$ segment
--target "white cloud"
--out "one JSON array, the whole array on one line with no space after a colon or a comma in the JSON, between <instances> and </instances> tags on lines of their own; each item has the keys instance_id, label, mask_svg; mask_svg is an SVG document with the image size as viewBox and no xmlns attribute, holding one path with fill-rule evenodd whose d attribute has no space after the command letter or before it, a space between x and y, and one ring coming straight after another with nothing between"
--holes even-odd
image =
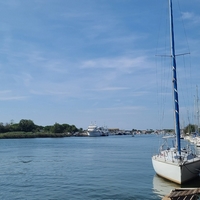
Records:
<instances>
[{"instance_id":1,"label":"white cloud","mask_svg":"<svg viewBox=\"0 0 200 200\"><path fill-rule=\"evenodd\" d=\"M123 57L105 58L104 58L89 60L83 61L81 65L81 68L113 68L117 70L123 71L127 71L127 69L133 69L137 70L150 68L151 64L145 56L139 56L135 58Z\"/></svg>"},{"instance_id":2,"label":"white cloud","mask_svg":"<svg viewBox=\"0 0 200 200\"><path fill-rule=\"evenodd\" d=\"M13 91L9 90L3 90L5 91L0 91L0 101L6 101L10 100L8 101L17 100L24 100L28 98L28 96L20 96L14 93Z\"/></svg>"},{"instance_id":3,"label":"white cloud","mask_svg":"<svg viewBox=\"0 0 200 200\"><path fill-rule=\"evenodd\" d=\"M188 20L189 20L193 23L195 24L199 24L200 22L200 16L195 14L192 12L183 12L182 14L182 18Z\"/></svg>"},{"instance_id":4,"label":"white cloud","mask_svg":"<svg viewBox=\"0 0 200 200\"><path fill-rule=\"evenodd\" d=\"M113 91L126 90L130 88L126 87L105 87L103 88L97 89L93 89L91 90L102 91Z\"/></svg>"}]
</instances>

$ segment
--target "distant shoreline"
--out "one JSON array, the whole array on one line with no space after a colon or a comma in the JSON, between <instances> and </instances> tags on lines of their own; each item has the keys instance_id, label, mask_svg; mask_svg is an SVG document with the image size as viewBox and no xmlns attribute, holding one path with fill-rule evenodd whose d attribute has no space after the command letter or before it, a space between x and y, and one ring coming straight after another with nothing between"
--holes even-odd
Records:
<instances>
[{"instance_id":1,"label":"distant shoreline","mask_svg":"<svg viewBox=\"0 0 200 200\"><path fill-rule=\"evenodd\" d=\"M69 137L73 135L69 133L56 133L40 132L7 132L5 133L0 133L0 139L16 139L33 138L52 138L65 137Z\"/></svg>"}]
</instances>

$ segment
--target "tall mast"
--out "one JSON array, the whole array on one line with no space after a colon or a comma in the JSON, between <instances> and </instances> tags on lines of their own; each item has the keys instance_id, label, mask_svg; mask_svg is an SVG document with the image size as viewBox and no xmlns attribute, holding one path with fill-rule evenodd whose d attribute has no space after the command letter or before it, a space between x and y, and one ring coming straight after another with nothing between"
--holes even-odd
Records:
<instances>
[{"instance_id":1,"label":"tall mast","mask_svg":"<svg viewBox=\"0 0 200 200\"><path fill-rule=\"evenodd\" d=\"M197 122L196 127L196 133L198 136L199 132L199 103L198 90L198 86L196 86L196 96L197 94L196 101L196 108L195 108L197 113L196 118L197 121L196 124Z\"/></svg>"},{"instance_id":2,"label":"tall mast","mask_svg":"<svg viewBox=\"0 0 200 200\"><path fill-rule=\"evenodd\" d=\"M179 114L179 109L178 96L177 83L176 66L176 61L175 48L174 35L173 18L172 4L172 0L169 0L169 4L170 22L170 36L171 50L172 68L172 74L173 78L172 81L173 85L173 89L174 107L175 124L176 142L177 147L179 154L180 155L181 155L181 151L180 136L180 131Z\"/></svg>"}]
</instances>

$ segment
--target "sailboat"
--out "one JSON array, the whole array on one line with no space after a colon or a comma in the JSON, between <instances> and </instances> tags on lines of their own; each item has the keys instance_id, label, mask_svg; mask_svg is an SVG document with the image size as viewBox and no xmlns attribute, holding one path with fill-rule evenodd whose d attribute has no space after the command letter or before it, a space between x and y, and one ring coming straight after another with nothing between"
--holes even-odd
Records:
<instances>
[{"instance_id":1,"label":"sailboat","mask_svg":"<svg viewBox=\"0 0 200 200\"><path fill-rule=\"evenodd\" d=\"M200 164L200 157L196 155L191 149L181 148L180 134L179 111L178 92L177 85L176 62L175 45L174 38L174 34L173 15L172 0L169 0L169 5L170 27L170 36L171 52L170 56L172 60L172 71L173 77L172 75L173 91L174 111L175 127L176 139L176 143L171 147L168 146L167 141L169 140L169 136L164 138L164 142L159 151L157 155L152 156L152 161L153 167L157 175L176 183L182 184L199 176Z\"/></svg>"}]
</instances>

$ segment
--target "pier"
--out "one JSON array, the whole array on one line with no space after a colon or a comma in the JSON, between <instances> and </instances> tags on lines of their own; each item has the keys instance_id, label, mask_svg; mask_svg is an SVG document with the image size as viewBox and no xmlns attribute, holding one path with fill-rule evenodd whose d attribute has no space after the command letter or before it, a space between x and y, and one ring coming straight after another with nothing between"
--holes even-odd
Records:
<instances>
[{"instance_id":1,"label":"pier","mask_svg":"<svg viewBox=\"0 0 200 200\"><path fill-rule=\"evenodd\" d=\"M200 188L180 188L172 190L170 194L164 197L162 200L196 200L200 199Z\"/></svg>"}]
</instances>

